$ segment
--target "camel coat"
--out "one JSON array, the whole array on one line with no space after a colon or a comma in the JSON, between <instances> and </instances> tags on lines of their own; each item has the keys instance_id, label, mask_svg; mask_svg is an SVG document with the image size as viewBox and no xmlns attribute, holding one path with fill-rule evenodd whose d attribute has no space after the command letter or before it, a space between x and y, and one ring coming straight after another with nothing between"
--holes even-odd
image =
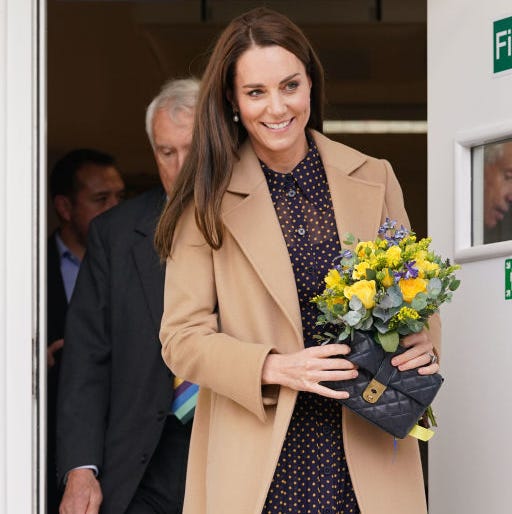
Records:
<instances>
[{"instance_id":1,"label":"camel coat","mask_svg":"<svg viewBox=\"0 0 512 514\"><path fill-rule=\"evenodd\" d=\"M167 262L164 309L160 336L164 360L175 374L200 385L189 456L184 514L261 514L298 393L285 387L261 385L262 366L269 352L295 352L304 348L299 305L294 276L285 243L263 173L250 144L245 142L223 201L224 243L220 250L212 251L196 227L193 209L190 205L178 224L172 256ZM426 512L422 474L417 441L410 437L399 441L395 451L391 436L343 408L342 424L344 444L350 475L362 514L420 514ZM386 216L408 225L400 187L390 166L386 161L374 159L313 132L326 172L339 234L351 232L362 240L373 240ZM431 336L438 350L439 327L437 317L431 324Z\"/></svg>"}]
</instances>

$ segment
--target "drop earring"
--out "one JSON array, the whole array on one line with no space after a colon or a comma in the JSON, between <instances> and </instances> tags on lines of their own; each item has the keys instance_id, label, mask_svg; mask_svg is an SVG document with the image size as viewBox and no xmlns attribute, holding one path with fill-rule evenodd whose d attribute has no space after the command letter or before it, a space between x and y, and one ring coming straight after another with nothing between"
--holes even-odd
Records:
<instances>
[{"instance_id":1,"label":"drop earring","mask_svg":"<svg viewBox=\"0 0 512 514\"><path fill-rule=\"evenodd\" d=\"M235 123L238 123L239 121L239 117L237 112L235 111L234 110L233 117L234 118L232 118Z\"/></svg>"}]
</instances>

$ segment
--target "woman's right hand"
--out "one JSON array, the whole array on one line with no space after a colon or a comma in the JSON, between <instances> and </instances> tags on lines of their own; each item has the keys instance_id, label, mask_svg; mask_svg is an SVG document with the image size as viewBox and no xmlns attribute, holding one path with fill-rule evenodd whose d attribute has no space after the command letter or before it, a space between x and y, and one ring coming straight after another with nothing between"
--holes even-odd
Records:
<instances>
[{"instance_id":1,"label":"woman's right hand","mask_svg":"<svg viewBox=\"0 0 512 514\"><path fill-rule=\"evenodd\" d=\"M336 399L346 399L350 395L345 391L335 391L319 383L329 381L348 380L357 377L357 367L345 358L341 357L350 353L350 347L345 344L326 344L326 345L307 348L291 354L268 354L264 364L262 374L262 384L279 384L300 391L307 391L323 396Z\"/></svg>"}]
</instances>

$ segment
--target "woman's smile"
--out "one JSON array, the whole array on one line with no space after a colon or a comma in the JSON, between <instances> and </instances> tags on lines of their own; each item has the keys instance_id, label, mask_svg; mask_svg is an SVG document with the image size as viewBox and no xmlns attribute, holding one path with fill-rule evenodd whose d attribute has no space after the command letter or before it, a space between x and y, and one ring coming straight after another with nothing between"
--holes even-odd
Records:
<instances>
[{"instance_id":1,"label":"woman's smile","mask_svg":"<svg viewBox=\"0 0 512 514\"><path fill-rule=\"evenodd\" d=\"M292 123L293 119L292 119L278 123L268 123L262 122L262 124L266 126L268 128L274 130L280 130L285 129Z\"/></svg>"}]
</instances>

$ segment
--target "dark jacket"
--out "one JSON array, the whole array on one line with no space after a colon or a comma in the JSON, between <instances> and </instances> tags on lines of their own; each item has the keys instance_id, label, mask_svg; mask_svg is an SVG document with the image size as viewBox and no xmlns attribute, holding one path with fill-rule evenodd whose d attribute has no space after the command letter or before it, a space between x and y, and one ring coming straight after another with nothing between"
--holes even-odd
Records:
<instances>
[{"instance_id":1,"label":"dark jacket","mask_svg":"<svg viewBox=\"0 0 512 514\"><path fill-rule=\"evenodd\" d=\"M47 346L55 341L64 337L64 329L68 304L60 268L60 257L56 241L56 232L49 237L47 245ZM55 425L56 419L57 384L61 360L62 351L54 352L55 365L47 370L47 494L47 508L49 513L57 513L60 500L60 495L57 488L55 456L56 448L56 429Z\"/></svg>"},{"instance_id":2,"label":"dark jacket","mask_svg":"<svg viewBox=\"0 0 512 514\"><path fill-rule=\"evenodd\" d=\"M158 334L163 308L164 270L153 247L154 230L165 196L162 188L157 188L128 201L94 219L89 230L87 250L68 311L62 367L59 386L57 451L58 475L60 482L69 470L82 465L96 465L99 469L99 477L104 498L101 512L117 514L124 512L138 485L160 438L172 397L173 376L163 362ZM183 473L170 467L168 473Z\"/></svg>"}]
</instances>

